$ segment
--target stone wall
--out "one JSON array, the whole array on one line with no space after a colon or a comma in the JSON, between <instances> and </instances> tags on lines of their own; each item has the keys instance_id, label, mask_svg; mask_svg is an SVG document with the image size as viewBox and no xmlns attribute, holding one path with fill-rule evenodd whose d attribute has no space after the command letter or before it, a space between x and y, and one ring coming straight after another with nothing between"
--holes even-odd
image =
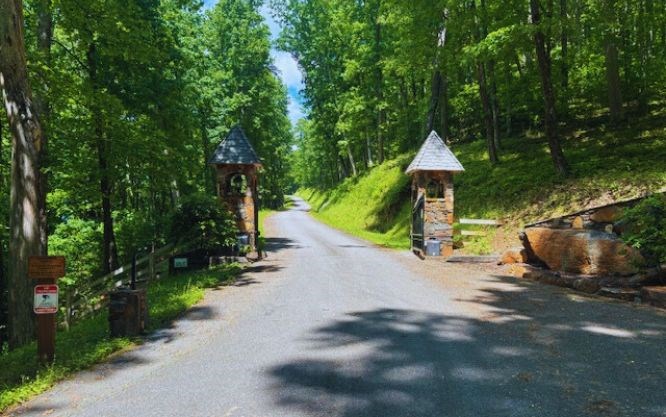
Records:
<instances>
[{"instance_id":1,"label":"stone wall","mask_svg":"<svg viewBox=\"0 0 666 417\"><path fill-rule=\"evenodd\" d=\"M415 174L414 185L417 191L417 200L422 197L424 198L424 241L434 239L441 242L441 256L447 257L453 255L453 229L454 207L454 191L452 178L452 174L447 172L431 172L423 171ZM430 191L428 185L439 184L441 188L435 195Z\"/></svg>"},{"instance_id":2,"label":"stone wall","mask_svg":"<svg viewBox=\"0 0 666 417\"><path fill-rule=\"evenodd\" d=\"M240 232L249 236L249 243L252 248L256 249L257 238L256 234L257 226L257 208L256 204L257 176L257 172L255 167L251 165L221 165L217 167L218 195L221 201L235 217L237 226ZM245 176L247 183L244 193L237 193L230 189L228 183L229 177L237 174L241 174Z\"/></svg>"}]
</instances>

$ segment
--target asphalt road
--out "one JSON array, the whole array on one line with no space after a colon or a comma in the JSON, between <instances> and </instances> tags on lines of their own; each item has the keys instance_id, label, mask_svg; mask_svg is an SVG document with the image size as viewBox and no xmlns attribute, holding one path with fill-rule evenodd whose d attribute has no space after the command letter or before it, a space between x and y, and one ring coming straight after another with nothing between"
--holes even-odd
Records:
<instances>
[{"instance_id":1,"label":"asphalt road","mask_svg":"<svg viewBox=\"0 0 666 417\"><path fill-rule=\"evenodd\" d=\"M144 416L288 417L517 416L666 416L666 316L652 309L577 295L567 290L519 281L478 270L444 265L437 261L421 261L409 254L386 251L326 227L307 216L304 204L269 219L269 258L251 267L236 285L209 292L203 302L169 328L152 335L146 344L90 371L84 372L14 411L12 415L101 417Z\"/></svg>"}]
</instances>

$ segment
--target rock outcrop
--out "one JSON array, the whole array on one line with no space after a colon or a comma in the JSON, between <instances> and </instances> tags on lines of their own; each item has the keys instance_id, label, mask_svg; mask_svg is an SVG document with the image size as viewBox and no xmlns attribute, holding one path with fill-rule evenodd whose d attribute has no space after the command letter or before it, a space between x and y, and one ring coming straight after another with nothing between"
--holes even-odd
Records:
<instances>
[{"instance_id":1,"label":"rock outcrop","mask_svg":"<svg viewBox=\"0 0 666 417\"><path fill-rule=\"evenodd\" d=\"M506 251L503 255L501 259L500 264L508 264L527 263L529 259L528 258L527 251L521 247L516 247L518 248L513 248Z\"/></svg>"},{"instance_id":2,"label":"rock outcrop","mask_svg":"<svg viewBox=\"0 0 666 417\"><path fill-rule=\"evenodd\" d=\"M527 228L521 237L530 262L543 263L551 270L590 275L628 275L637 274L644 260L637 250L628 246L615 235L597 230L575 229L554 229L541 227Z\"/></svg>"}]
</instances>

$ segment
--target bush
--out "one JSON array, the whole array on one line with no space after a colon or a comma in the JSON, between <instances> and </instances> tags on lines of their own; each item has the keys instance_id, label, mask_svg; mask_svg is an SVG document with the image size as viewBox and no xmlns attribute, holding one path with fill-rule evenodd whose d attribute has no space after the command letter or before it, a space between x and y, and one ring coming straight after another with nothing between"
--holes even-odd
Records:
<instances>
[{"instance_id":1,"label":"bush","mask_svg":"<svg viewBox=\"0 0 666 417\"><path fill-rule=\"evenodd\" d=\"M91 220L87 220L74 217L70 217L55 227L55 231L49 238L49 254L65 256L67 264L67 275L59 280L60 285L73 286L81 282L92 279L100 273L102 254L101 246L102 236L101 224Z\"/></svg>"},{"instance_id":2,"label":"bush","mask_svg":"<svg viewBox=\"0 0 666 417\"><path fill-rule=\"evenodd\" d=\"M666 195L662 194L645 199L635 206L626 210L623 220L629 227L622 237L625 242L637 249L642 253L648 263L652 265L666 263Z\"/></svg>"},{"instance_id":3,"label":"bush","mask_svg":"<svg viewBox=\"0 0 666 417\"><path fill-rule=\"evenodd\" d=\"M134 211L125 209L114 213L116 241L121 259L121 263L127 263L131 261L132 255L149 249L153 244L158 248L166 243L166 234L169 230L168 225L169 217L142 211Z\"/></svg>"},{"instance_id":4,"label":"bush","mask_svg":"<svg viewBox=\"0 0 666 417\"><path fill-rule=\"evenodd\" d=\"M183 198L181 205L172 213L170 233L171 241L181 243L192 243L196 249L211 251L218 251L223 248L231 246L236 243L236 238L238 231L232 214L222 206L215 197L204 195L193 195Z\"/></svg>"}]
</instances>

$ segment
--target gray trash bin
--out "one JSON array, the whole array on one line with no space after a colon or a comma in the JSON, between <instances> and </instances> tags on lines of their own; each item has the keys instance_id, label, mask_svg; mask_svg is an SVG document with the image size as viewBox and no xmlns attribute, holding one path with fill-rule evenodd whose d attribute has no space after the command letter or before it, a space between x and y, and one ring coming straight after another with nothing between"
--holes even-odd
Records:
<instances>
[{"instance_id":1,"label":"gray trash bin","mask_svg":"<svg viewBox=\"0 0 666 417\"><path fill-rule=\"evenodd\" d=\"M440 256L441 254L441 241L433 239L431 239L426 241L426 256Z\"/></svg>"}]
</instances>

